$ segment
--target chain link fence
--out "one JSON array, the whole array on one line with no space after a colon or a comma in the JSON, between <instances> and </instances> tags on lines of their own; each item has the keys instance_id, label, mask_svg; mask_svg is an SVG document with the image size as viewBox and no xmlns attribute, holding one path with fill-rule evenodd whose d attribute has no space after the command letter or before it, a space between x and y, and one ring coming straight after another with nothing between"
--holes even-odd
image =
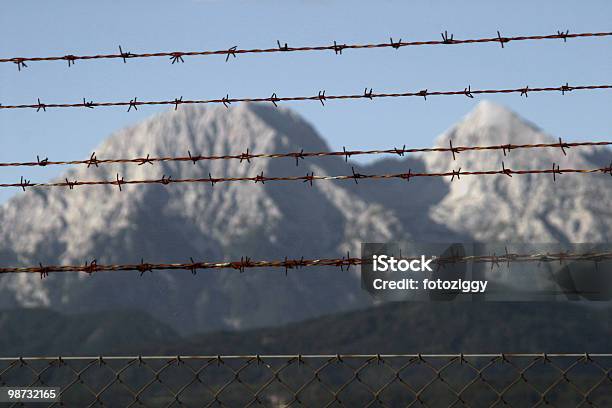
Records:
<instances>
[{"instance_id":1,"label":"chain link fence","mask_svg":"<svg viewBox=\"0 0 612 408\"><path fill-rule=\"evenodd\" d=\"M446 407L494 407L501 406L524 407L548 406L563 407L612 407L612 354L489 354L413 355L336 355L210 356L78 357L0 358L0 387L44 386L61 388L61 402L47 403L48 406L156 406L241 407L260 406L283 407L289 406Z\"/></svg>"}]
</instances>

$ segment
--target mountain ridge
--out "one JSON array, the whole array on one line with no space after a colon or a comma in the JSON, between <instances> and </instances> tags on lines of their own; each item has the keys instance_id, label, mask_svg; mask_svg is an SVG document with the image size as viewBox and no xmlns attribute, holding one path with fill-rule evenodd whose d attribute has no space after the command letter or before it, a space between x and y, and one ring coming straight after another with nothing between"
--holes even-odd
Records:
<instances>
[{"instance_id":1,"label":"mountain ridge","mask_svg":"<svg viewBox=\"0 0 612 408\"><path fill-rule=\"evenodd\" d=\"M395 302L389 304L328 315L283 325L238 331L230 330L182 335L146 312L134 310L64 314L46 309L24 309L0 310L0 357L51 355L170 355L327 354L371 354L373 349L380 354L409 353L542 353L604 353L608 351L608 339L612 334L611 309L585 309L571 302L557 303L490 303L470 302L462 304Z\"/></svg>"},{"instance_id":2,"label":"mountain ridge","mask_svg":"<svg viewBox=\"0 0 612 408\"><path fill-rule=\"evenodd\" d=\"M303 183L231 183L211 185L126 186L120 193L115 186L74 189L27 190L0 207L0 261L3 265L82 264L96 259L101 263L187 262L190 258L217 261L247 256L253 259L282 259L286 257L334 257L359 252L360 243L405 240L436 242L494 240L610 242L612 211L605 206L611 195L606 177L561 175L555 184L549 176L477 177L462 176L460 181L437 178L378 181L315 182L312 187ZM169 271L143 275L123 273L55 275L42 280L32 274L0 277L0 307L43 306L66 312L106 310L117 307L146 309L182 332L251 328L284 323L370 305L372 301L361 289L356 273L315 268L299 271L260 270L243 274L233 270L202 272L195 276ZM193 107L161 113L137 125L118 131L96 149L98 158L186 155L219 155L263 152L329 150L325 140L304 120L288 109L246 104L228 108ZM297 167L294 159L218 160L194 163L167 162L141 165L116 164L90 168L72 168L59 179L114 179L117 173L127 179L169 176L176 178L266 175L351 174L351 166L358 172L394 173L407 171L445 171L460 167L475 170L489 166L500 167L502 159L509 168L552 165L552 159L567 165L586 165L610 152L603 148L568 149L568 156L559 160L559 150L513 151L504 156L499 152L461 152L454 161L449 152L384 159L364 166L346 161L340 157L300 160ZM439 138L438 145L479 143L492 144L553 140L506 108L486 102ZM587 184L579 177L590 177Z\"/></svg>"}]
</instances>

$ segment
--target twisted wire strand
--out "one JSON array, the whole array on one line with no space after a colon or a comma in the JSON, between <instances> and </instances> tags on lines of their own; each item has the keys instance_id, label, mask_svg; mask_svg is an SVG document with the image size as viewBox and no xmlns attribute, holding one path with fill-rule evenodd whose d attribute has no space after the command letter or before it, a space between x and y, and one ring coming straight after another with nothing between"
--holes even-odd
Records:
<instances>
[{"instance_id":1,"label":"twisted wire strand","mask_svg":"<svg viewBox=\"0 0 612 408\"><path fill-rule=\"evenodd\" d=\"M118 356L114 355L98 356L30 356L0 357L0 361L47 361L56 362L60 359L66 361L90 360L94 361L105 360L166 360L205 360L256 359L282 359L315 358L327 359L332 358L336 359L349 358L365 359L372 358L376 359L381 358L461 358L513 358L554 358L558 357L581 358L612 357L612 353L449 353L429 354L425 353L403 354L354 354L349 353L345 354L238 354L216 355L148 355Z\"/></svg>"},{"instance_id":2,"label":"twisted wire strand","mask_svg":"<svg viewBox=\"0 0 612 408\"><path fill-rule=\"evenodd\" d=\"M0 188L20 188L25 191L28 187L67 187L72 190L76 186L99 186L108 185L117 186L122 192L122 186L142 184L160 184L165 185L187 183L210 183L213 187L216 183L231 182L241 182L250 181L256 183L287 181L301 181L312 185L314 181L349 180L354 180L356 184L361 179L372 179L376 180L393 179L402 179L408 181L412 178L421 177L451 177L451 182L464 176L504 175L510 177L514 175L541 174L552 174L556 182L557 175L568 174L594 174L599 173L612 175L612 163L607 167L588 169L561 168L554 163L551 169L534 169L514 170L505 167L503 162L500 170L470 171L454 170L443 172L413 172L409 169L408 173L384 174L364 174L353 171L352 175L324 175L318 176L308 172L305 176L266 176L262 173L255 176L229 177L213 177L209 174L209 178L195 178L173 179L169 176L164 175L159 179L142 179L126 180L118 174L114 180L91 180L87 181L69 180L46 183L34 183L22 177L19 183L1 183Z\"/></svg>"},{"instance_id":3,"label":"twisted wire strand","mask_svg":"<svg viewBox=\"0 0 612 408\"><path fill-rule=\"evenodd\" d=\"M556 87L538 87L532 88L528 86L520 88L494 89L487 89L475 90L468 86L462 90L448 91L430 91L426 89L414 92L374 93L371 89L366 89L362 94L348 94L326 95L324 89L316 95L308 96L298 96L278 97L275 92L269 97L237 98L230 98L228 94L222 98L213 99L185 100L181 97L173 100L159 100L139 101L137 97L127 101L94 102L88 101L84 98L82 102L76 103L42 103L39 98L37 104L30 104L0 105L0 109L34 109L38 112L44 111L48 108L83 108L92 109L98 107L108 107L119 106L128 107L127 111L136 110L141 106L173 105L176 110L180 104L222 104L227 107L233 103L246 102L268 102L277 106L278 102L301 101L318 101L325 107L325 101L336 100L350 100L384 98L415 97L422 97L426 100L428 96L445 96L462 95L471 98L480 94L503 94L518 93L522 96L528 97L528 93L555 92L564 93L579 90L597 90L612 89L612 85L607 84L570 86L567 84Z\"/></svg>"},{"instance_id":4,"label":"twisted wire strand","mask_svg":"<svg viewBox=\"0 0 612 408\"><path fill-rule=\"evenodd\" d=\"M101 164L153 164L159 162L190 162L194 164L200 161L223 160L236 160L248 162L252 159L265 158L275 159L280 158L293 158L298 166L300 159L312 157L343 156L347 159L353 156L366 155L378 155L387 154L403 156L407 153L439 153L448 152L453 153L453 159L456 154L466 151L482 151L501 150L505 154L513 150L522 149L558 148L566 155L565 149L573 147L598 146L610 146L612 142L608 141L564 142L560 139L558 143L518 144L506 144L483 146L453 146L451 139L449 147L419 148L402 148L367 150L356 150L328 151L310 152L298 151L282 153L252 153L248 151L232 155L192 155L190 150L187 156L172 156L150 157L120 158L98 159L95 152L87 160L52 161L47 158L26 162L0 162L0 167L42 167L56 165L84 165L97 167Z\"/></svg>"},{"instance_id":5,"label":"twisted wire strand","mask_svg":"<svg viewBox=\"0 0 612 408\"><path fill-rule=\"evenodd\" d=\"M197 270L222 269L230 269L239 270L241 273L250 268L284 268L286 272L290 269L299 269L305 267L335 267L348 270L352 266L367 265L372 263L371 259L351 257L348 253L346 257L338 258L306 259L302 258L271 260L252 260L248 257L243 257L239 260L222 262L196 262L192 259L187 263L148 263L143 260L136 264L99 264L95 259L82 265L44 265L20 267L0 267L0 274L27 273L36 273L41 274L41 279L51 273L84 272L90 274L98 272L115 272L138 271L142 274L160 270L182 270L191 271L194 275ZM464 256L456 255L435 257L431 263L439 265L445 265L461 263L490 263L498 266L503 264L533 262L542 263L576 261L588 261L597 263L612 260L612 251L569 252L537 253L529 254L511 253L506 250L506 254L494 255L474 255ZM397 260L419 260L421 256L399 256Z\"/></svg>"},{"instance_id":6,"label":"twisted wire strand","mask_svg":"<svg viewBox=\"0 0 612 408\"><path fill-rule=\"evenodd\" d=\"M289 47L285 42L284 46L278 41L278 47L242 49L235 46L226 49L195 51L180 51L139 53L125 52L119 46L119 53L108 54L47 56L21 57L0 58L0 63L16 63L19 70L26 67L28 62L59 61L67 61L69 66L80 60L119 59L125 62L129 59L168 57L172 64L184 61L183 57L221 55L226 57L226 63L232 57L243 54L264 54L290 52L332 51L336 54L342 54L342 50L357 49L366 49L389 48L397 49L405 47L430 45L432 46L487 43L499 43L502 47L509 42L518 41L532 41L562 39L565 43L568 39L581 38L605 37L612 36L612 32L593 32L571 33L567 30L565 32L559 31L555 34L505 37L498 31L496 37L465 39L455 39L453 34L442 33L442 40L416 41L395 41L391 38L389 42L381 43L349 44L340 44L335 41L329 45Z\"/></svg>"}]
</instances>

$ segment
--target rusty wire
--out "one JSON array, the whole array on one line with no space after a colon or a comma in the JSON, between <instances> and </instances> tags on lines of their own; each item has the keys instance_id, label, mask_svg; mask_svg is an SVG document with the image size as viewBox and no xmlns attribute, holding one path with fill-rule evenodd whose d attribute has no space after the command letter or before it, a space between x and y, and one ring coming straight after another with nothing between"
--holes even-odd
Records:
<instances>
[{"instance_id":1,"label":"rusty wire","mask_svg":"<svg viewBox=\"0 0 612 408\"><path fill-rule=\"evenodd\" d=\"M147 153L147 157L99 159L94 151L87 160L53 161L46 157L42 159L38 155L36 161L24 162L0 162L0 167L43 167L55 165L84 165L97 167L102 164L134 164L141 165L162 162L191 162L195 164L200 161L221 160L238 160L247 163L252 159L265 158L293 158L298 166L300 160L311 157L342 156L347 160L353 156L387 154L402 156L408 153L421 153L450 152L455 160L457 154L466 151L482 151L499 150L503 151L504 156L512 150L523 149L554 148L560 149L563 155L567 155L566 150L572 147L597 146L610 146L612 142L607 141L589 142L564 142L560 137L558 143L518 144L506 144L483 146L453 146L451 139L448 147L420 148L406 148L406 147L381 150L348 150L344 147L342 151L303 152L305 150L282 153L250 153L248 149L240 154L228 155L194 155L189 149L187 156L171 157L173 156L151 157Z\"/></svg>"},{"instance_id":2,"label":"rusty wire","mask_svg":"<svg viewBox=\"0 0 612 408\"><path fill-rule=\"evenodd\" d=\"M42 61L66 61L69 67L79 60L114 59L121 59L125 64L130 59L160 57L168 58L171 64L184 63L184 57L218 55L225 56L225 62L229 61L230 57L236 58L239 54L259 54L293 52L332 51L339 56L344 50L357 49L391 48L396 49L412 46L437 45L450 45L484 43L499 43L503 49L505 44L514 41L561 39L565 42L569 39L575 38L604 37L612 36L612 32L595 32L571 33L567 30L548 35L541 35L506 37L497 30L497 36L488 38L466 39L456 39L453 34L441 33L442 40L420 41L395 41L391 37L389 42L382 43L354 44L339 43L335 41L330 45L293 47L289 47L287 43L282 44L277 40L277 47L268 48L242 49L235 46L220 50L159 52L147 53L138 53L126 52L119 46L119 53L91 55L74 55L34 57L22 57L0 58L0 63L15 63L19 71L28 67L27 63Z\"/></svg>"},{"instance_id":3,"label":"rusty wire","mask_svg":"<svg viewBox=\"0 0 612 408\"><path fill-rule=\"evenodd\" d=\"M413 97L422 97L426 100L428 96L446 96L461 95L471 98L480 94L501 94L518 93L522 96L528 97L528 93L553 92L560 92L564 95L567 92L578 90L589 90L612 89L612 84L570 86L567 82L564 86L552 87L537 87L533 88L526 86L521 88L491 89L473 90L470 85L462 90L450 91L430 91L426 89L414 92L374 93L372 89L366 88L363 93L355 94L326 95L326 90L320 90L317 95L280 97L275 92L269 97L245 98L230 98L228 93L225 97L214 99L186 100L182 97L171 100L159 100L139 101L137 97L126 101L96 102L84 100L78 103L42 103L39 97L36 104L0 105L0 109L34 109L45 112L47 108L83 108L92 109L98 107L104 107L119 106L128 107L127 111L138 110L138 106L149 105L170 105L177 109L179 105L188 104L222 104L226 107L238 102L268 102L276 106L279 102L296 101L318 101L325 107L325 101L334 100L348 100L384 98Z\"/></svg>"},{"instance_id":4,"label":"rusty wire","mask_svg":"<svg viewBox=\"0 0 612 408\"><path fill-rule=\"evenodd\" d=\"M612 354L581 353L461 354L428 354L242 355L190 356L0 357L0 386L60 387L61 402L46 403L49 407L62 405L75 406L232 406L249 407L257 405L276 406L374 406L496 407L501 406L539 407L546 405L570 407L608 407L611 386Z\"/></svg>"},{"instance_id":5,"label":"rusty wire","mask_svg":"<svg viewBox=\"0 0 612 408\"><path fill-rule=\"evenodd\" d=\"M501 169L497 170L473 171L464 171L460 169L443 172L413 172L410 168L407 173L385 174L364 174L357 172L352 168L352 175L324 175L318 176L311 172L303 176L265 176L263 172L255 176L231 177L213 177L209 174L208 178L194 178L174 179L170 176L163 175L160 179L142 179L126 180L117 173L115 180L96 180L80 181L76 179L45 183L33 183L22 176L19 183L0 183L0 188L20 188L25 192L26 188L37 187L67 187L71 190L80 186L117 186L120 192L123 185L158 184L164 185L188 183L208 183L212 186L218 183L229 182L243 182L248 181L256 183L287 181L301 181L312 186L314 181L353 180L357 185L359 180L367 179L380 180L400 179L408 181L412 178L425 177L451 177L451 181L459 180L461 176L473 176L504 175L510 177L514 175L543 174L552 174L554 182L562 174L612 174L612 163L607 167L588 169L561 168L555 162L550 169L533 169L513 170L509 168L502 162Z\"/></svg>"},{"instance_id":6,"label":"rusty wire","mask_svg":"<svg viewBox=\"0 0 612 408\"><path fill-rule=\"evenodd\" d=\"M240 261L210 262L201 261L197 262L190 258L190 262L184 263L147 263L143 258L139 264L101 264L95 259L82 265L43 265L23 267L0 267L0 274L25 273L40 274L41 278L47 277L51 273L82 272L90 274L98 272L116 272L137 271L141 273L163 270L181 270L190 271L195 275L198 270L219 269L231 269L243 272L247 269L260 268L281 268L285 271L307 267L334 267L349 270L351 266L368 265L372 263L371 259L351 257L348 252L346 257L338 258L307 259L303 258L290 259L286 257L281 260L253 260L248 257L241 257ZM473 255L465 256L457 254L435 257L431 263L442 267L449 264L466 263L487 263L499 267L504 264L532 262L541 263L579 261L585 261L598 263L612 260L612 251L572 252L568 251L524 254L510 252L506 249L505 254L479 255ZM408 260L418 260L421 256L401 256L397 259Z\"/></svg>"}]
</instances>

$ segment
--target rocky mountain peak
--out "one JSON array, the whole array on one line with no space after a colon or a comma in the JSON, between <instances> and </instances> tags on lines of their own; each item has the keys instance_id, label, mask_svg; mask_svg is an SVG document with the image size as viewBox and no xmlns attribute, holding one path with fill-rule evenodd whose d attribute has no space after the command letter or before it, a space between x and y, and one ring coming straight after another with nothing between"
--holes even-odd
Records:
<instances>
[{"instance_id":1,"label":"rocky mountain peak","mask_svg":"<svg viewBox=\"0 0 612 408\"><path fill-rule=\"evenodd\" d=\"M518 175L514 174L512 178L498 175L482 176L461 176L461 182L445 179L449 189L445 197L431 212L431 218L444 225L454 225L457 232L469 231L477 240L494 241L513 240L539 242L596 242L610 239L608 223L601 220L612 220L612 212L594 198L609 190L609 178L601 174L588 175L570 174L558 175L554 180L551 174L538 174ZM501 170L503 165L509 170L539 170L552 169L553 163L563 168L588 169L602 167L601 157L610 157L609 149L602 147L587 147L567 149L565 156L557 146L548 148L478 151L464 151L457 154L454 161L450 153L423 155L427 168L433 172ZM454 146L489 146L493 145L555 143L558 139L553 138L508 109L492 102L485 101L481 103L459 123L438 138L436 144L447 148L451 139Z\"/></svg>"},{"instance_id":2,"label":"rocky mountain peak","mask_svg":"<svg viewBox=\"0 0 612 408\"><path fill-rule=\"evenodd\" d=\"M486 100L481 102L457 124L438 138L435 144L448 146L448 141L452 138L454 145L478 145L509 143L519 144L524 143L543 143L554 141L553 138L543 133L538 127L521 117L516 113L504 106L491 101Z\"/></svg>"},{"instance_id":3,"label":"rocky mountain peak","mask_svg":"<svg viewBox=\"0 0 612 408\"><path fill-rule=\"evenodd\" d=\"M348 250L355 254L361 241L385 241L400 237L403 229L392 211L353 192L349 183L277 183L229 182L212 185L205 183L126 185L120 192L116 186L34 189L20 193L0 209L0 265L81 264L95 259L100 263L183 262L191 258L208 261L233 260L245 256L251 259L274 259L345 255ZM152 309L166 321L183 330L248 327L277 323L367 304L354 274L312 270L286 277L277 270L241 273L230 270L203 272L196 277L180 271L155 273L142 278L130 273L53 275L43 280L37 275L0 276L0 306L47 306L62 310L96 310L116 306ZM245 104L228 108L181 107L178 111L169 110L116 133L95 149L98 159L115 158L186 156L189 149L192 155L218 156L257 153L328 150L326 143L307 122L287 109ZM294 159L260 159L249 160L207 160L196 162L175 162L101 165L97 167L75 166L60 177L81 180L113 180L117 173L126 180L172 178L240 177L258 175L289 175L350 173L350 166L340 158L301 161L298 168Z\"/></svg>"},{"instance_id":4,"label":"rocky mountain peak","mask_svg":"<svg viewBox=\"0 0 612 408\"><path fill-rule=\"evenodd\" d=\"M158 114L140 123L117 132L101 144L96 150L99 156L117 157L157 156L186 156L188 149L194 155L212 155L239 154L249 149L250 153L278 151L297 148L325 150L328 146L309 124L289 109L269 107L259 104L241 104L234 107L186 105L177 110L171 109Z\"/></svg>"},{"instance_id":5,"label":"rocky mountain peak","mask_svg":"<svg viewBox=\"0 0 612 408\"><path fill-rule=\"evenodd\" d=\"M561 175L555 183L550 175L462 177L450 183L450 178L425 178L410 180L319 181L311 186L302 182L266 183L239 182L211 184L126 185L120 193L116 186L36 189L21 192L0 209L0 265L81 264L97 259L98 263L187 262L191 258L207 261L232 260L245 256L254 259L282 259L286 257L340 257L359 253L361 242L383 242L411 239L423 242L474 241L609 242L612 224L610 176ZM314 269L296 271L262 270L241 272L230 270L200 272L196 276L180 271L162 271L140 277L138 273L58 274L42 280L36 275L0 276L0 306L45 306L64 311L83 311L125 307L145 309L183 331L241 328L276 324L370 304L353 272ZM95 149L98 158L164 156L209 155L234 155L246 152L328 151L328 145L307 122L289 110L268 105L242 104L231 108L186 106L164 112L117 132ZM566 157L553 148L511 151L461 152L454 161L448 152L383 160L364 167L337 157L303 159L297 167L293 159L214 160L130 165L75 166L59 177L79 180L114 179L118 173L126 179L194 178L266 175L351 174L351 167L362 174L414 171L485 170L500 169L503 160L508 168L551 168L553 162L578 168L595 166L593 151L609 157L609 149L570 149ZM438 145L484 145L539 142L555 140L502 106L484 101L466 118L438 139Z\"/></svg>"}]
</instances>

